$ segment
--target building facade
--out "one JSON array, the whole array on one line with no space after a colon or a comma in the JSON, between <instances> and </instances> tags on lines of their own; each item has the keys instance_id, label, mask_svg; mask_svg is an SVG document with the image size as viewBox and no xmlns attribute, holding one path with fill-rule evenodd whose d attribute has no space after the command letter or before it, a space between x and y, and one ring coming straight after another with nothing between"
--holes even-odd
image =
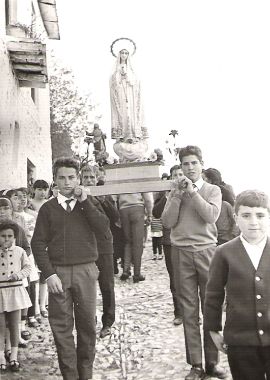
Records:
<instances>
[{"instance_id":1,"label":"building facade","mask_svg":"<svg viewBox=\"0 0 270 380\"><path fill-rule=\"evenodd\" d=\"M47 73L46 48L46 39L51 38L59 39L58 25L55 4L54 0L44 2L37 0L0 0L0 142L0 190L21 187L27 187L34 179L44 179L50 182L52 178L52 159L50 129L50 112L49 89Z\"/></svg>"}]
</instances>

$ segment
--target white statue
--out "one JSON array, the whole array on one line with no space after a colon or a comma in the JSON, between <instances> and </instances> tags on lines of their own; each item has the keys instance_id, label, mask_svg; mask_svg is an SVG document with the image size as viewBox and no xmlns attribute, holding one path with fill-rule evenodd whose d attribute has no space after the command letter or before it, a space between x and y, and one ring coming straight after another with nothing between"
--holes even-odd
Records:
<instances>
[{"instance_id":1,"label":"white statue","mask_svg":"<svg viewBox=\"0 0 270 380\"><path fill-rule=\"evenodd\" d=\"M115 40L111 47L112 54L117 57L115 69L110 79L111 113L111 137L116 140L114 147L115 152L120 158L120 162L138 161L144 157L148 147L146 140L149 136L145 125L142 101L140 82L133 70L130 58L131 54L130 52L132 47L134 55L136 47L132 40L125 38ZM116 48L116 42L118 47L116 56L114 52Z\"/></svg>"}]
</instances>

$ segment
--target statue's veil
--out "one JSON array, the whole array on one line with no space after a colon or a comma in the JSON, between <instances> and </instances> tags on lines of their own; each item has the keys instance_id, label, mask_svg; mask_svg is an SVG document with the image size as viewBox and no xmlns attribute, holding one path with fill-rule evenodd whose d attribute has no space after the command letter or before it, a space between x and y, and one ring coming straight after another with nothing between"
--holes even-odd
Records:
<instances>
[{"instance_id":1,"label":"statue's veil","mask_svg":"<svg viewBox=\"0 0 270 380\"><path fill-rule=\"evenodd\" d=\"M127 58L126 65L126 71L127 75L126 77L127 81L130 85L134 85L136 81L134 70L133 70L130 58L130 53ZM121 73L120 75L121 69L123 64L120 63L120 52L122 51L119 51L116 62L113 74L118 84L121 82Z\"/></svg>"}]
</instances>

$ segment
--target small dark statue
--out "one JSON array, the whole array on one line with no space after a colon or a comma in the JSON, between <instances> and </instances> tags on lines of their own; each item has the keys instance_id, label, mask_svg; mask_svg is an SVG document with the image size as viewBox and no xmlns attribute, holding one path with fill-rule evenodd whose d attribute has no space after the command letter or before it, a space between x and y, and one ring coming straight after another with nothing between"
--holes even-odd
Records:
<instances>
[{"instance_id":1,"label":"small dark statue","mask_svg":"<svg viewBox=\"0 0 270 380\"><path fill-rule=\"evenodd\" d=\"M95 161L101 166L105 165L107 159L109 155L106 151L105 138L106 140L106 134L103 133L98 124L94 124L94 128L92 132L86 132L86 136L87 136L85 140L86 142L88 141L94 145L94 150L93 152L95 157Z\"/></svg>"}]
</instances>

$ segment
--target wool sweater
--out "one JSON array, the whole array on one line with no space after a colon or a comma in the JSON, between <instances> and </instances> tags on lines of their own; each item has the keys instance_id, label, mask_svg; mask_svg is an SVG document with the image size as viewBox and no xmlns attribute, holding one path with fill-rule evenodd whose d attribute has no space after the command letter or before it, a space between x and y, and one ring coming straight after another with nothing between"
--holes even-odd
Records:
<instances>
[{"instance_id":1,"label":"wool sweater","mask_svg":"<svg viewBox=\"0 0 270 380\"><path fill-rule=\"evenodd\" d=\"M33 237L31 243L33 253L39 268L46 278L55 273L54 266L82 264L96 261L98 255L96 239L94 232L108 234L109 226L109 221L106 215L100 212L92 202L87 199L81 203L77 202L73 210L69 214L59 203L55 197L47 202L40 208ZM110 235L106 237L110 239Z\"/></svg>"},{"instance_id":2,"label":"wool sweater","mask_svg":"<svg viewBox=\"0 0 270 380\"><path fill-rule=\"evenodd\" d=\"M220 187L204 182L202 188L197 192L194 191L190 196L187 192L176 194L174 190L169 194L162 216L162 223L165 228L171 228L171 242L172 246L180 247L190 252L194 252L206 249L216 244L217 240L217 229L215 223L220 213L222 200Z\"/></svg>"},{"instance_id":3,"label":"wool sweater","mask_svg":"<svg viewBox=\"0 0 270 380\"><path fill-rule=\"evenodd\" d=\"M144 207L144 201L141 193L135 193L131 194L121 194L119 197L119 209L128 208L126 207L140 206Z\"/></svg>"},{"instance_id":4,"label":"wool sweater","mask_svg":"<svg viewBox=\"0 0 270 380\"><path fill-rule=\"evenodd\" d=\"M206 296L204 310L204 329L212 331L222 331L222 306L225 295L225 287L227 300L226 319L224 330L224 340L229 345L236 345L240 346L244 345L255 346L270 346L270 278L269 274L270 268L270 241L268 237L257 270L255 269L239 237L236 238L218 247L210 267L209 278L206 290Z\"/></svg>"},{"instance_id":5,"label":"wool sweater","mask_svg":"<svg viewBox=\"0 0 270 380\"><path fill-rule=\"evenodd\" d=\"M120 194L119 199L118 197L119 206L119 210L121 210L125 208L134 207L136 206L145 207L146 212L147 216L152 216L153 201L153 197L152 193L134 193L132 194Z\"/></svg>"}]
</instances>

